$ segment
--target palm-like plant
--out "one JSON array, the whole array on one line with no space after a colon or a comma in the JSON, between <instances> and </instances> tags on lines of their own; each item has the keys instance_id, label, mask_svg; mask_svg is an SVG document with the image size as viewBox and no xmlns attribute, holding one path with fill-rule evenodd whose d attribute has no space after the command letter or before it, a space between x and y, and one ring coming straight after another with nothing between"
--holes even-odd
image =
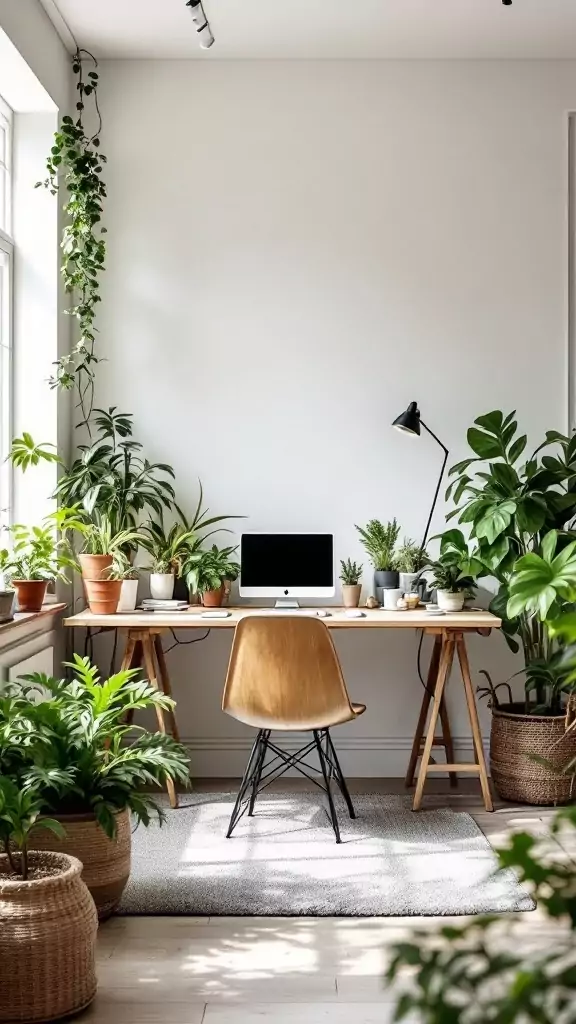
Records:
<instances>
[{"instance_id":1,"label":"palm-like plant","mask_svg":"<svg viewBox=\"0 0 576 1024\"><path fill-rule=\"evenodd\" d=\"M138 670L118 672L103 683L88 659L76 655L69 667L74 671L72 680L58 680L37 672L8 687L6 694L0 701L0 776L10 776L24 792L31 788L38 794L43 812L57 815L92 812L108 837L114 837L116 830L116 813L128 808L137 820L147 825L153 812L162 815L154 800L141 787L162 786L169 779L185 785L189 783L188 758L185 749L170 736L125 724L128 712L149 708L171 709L174 702L147 682L138 679Z\"/></svg>"},{"instance_id":2,"label":"palm-like plant","mask_svg":"<svg viewBox=\"0 0 576 1024\"><path fill-rule=\"evenodd\" d=\"M8 859L12 871L24 881L28 880L29 869L28 862L28 847L31 833L34 828L43 828L52 832L61 838L66 834L61 823L42 814L42 804L36 789L32 786L22 789L11 779L5 776L0 778L0 840Z\"/></svg>"},{"instance_id":3,"label":"palm-like plant","mask_svg":"<svg viewBox=\"0 0 576 1024\"><path fill-rule=\"evenodd\" d=\"M142 444L132 439L132 414L116 412L116 406L107 410L97 409L94 422L98 435L92 444L79 446L80 455L63 475L54 493L62 505L73 506L80 505L90 519L96 512L104 510L111 522L114 534L134 530L143 512L150 509L159 516L163 509L169 509L175 496L174 490L167 477L175 477L172 467L164 463L150 463L142 454Z\"/></svg>"}]
</instances>

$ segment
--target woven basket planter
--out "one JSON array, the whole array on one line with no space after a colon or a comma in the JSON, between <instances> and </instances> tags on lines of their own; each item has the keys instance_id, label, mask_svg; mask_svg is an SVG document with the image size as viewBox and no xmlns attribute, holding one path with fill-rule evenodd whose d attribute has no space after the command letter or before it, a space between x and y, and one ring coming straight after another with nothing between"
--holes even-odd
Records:
<instances>
[{"instance_id":1,"label":"woven basket planter","mask_svg":"<svg viewBox=\"0 0 576 1024\"><path fill-rule=\"evenodd\" d=\"M117 813L117 835L115 840L109 839L91 814L52 816L61 822L66 832L66 837L61 839L46 830L38 830L33 833L33 847L69 854L78 859L83 865L82 877L95 901L99 920L104 920L112 914L118 904L129 877L131 860L131 830L129 814L127 810Z\"/></svg>"},{"instance_id":2,"label":"woven basket planter","mask_svg":"<svg viewBox=\"0 0 576 1024\"><path fill-rule=\"evenodd\" d=\"M24 1022L28 1024L55 1020L79 1012L92 1001L96 992L95 949L97 930L97 917L94 904L81 877L81 864L73 858L57 854L32 852L28 855L32 878L25 882L10 877L10 868L6 855L0 856L0 1022ZM54 871L44 877L33 878L35 868Z\"/></svg>"},{"instance_id":3,"label":"woven basket planter","mask_svg":"<svg viewBox=\"0 0 576 1024\"><path fill-rule=\"evenodd\" d=\"M555 716L528 715L523 713L524 705L501 705L498 709L492 708L492 719L490 749L491 776L496 790L500 797L508 801L539 805L552 805L565 804L573 800L576 790L571 777L561 775L560 770L576 753L576 728L567 733L567 715ZM533 760L534 755L545 758L553 768L549 768Z\"/></svg>"}]
</instances>

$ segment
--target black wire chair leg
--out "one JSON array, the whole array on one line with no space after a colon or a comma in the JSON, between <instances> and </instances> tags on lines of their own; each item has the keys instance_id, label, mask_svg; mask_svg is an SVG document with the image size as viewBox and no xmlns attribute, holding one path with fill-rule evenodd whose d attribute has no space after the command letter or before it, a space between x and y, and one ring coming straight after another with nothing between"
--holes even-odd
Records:
<instances>
[{"instance_id":1,"label":"black wire chair leg","mask_svg":"<svg viewBox=\"0 0 576 1024\"><path fill-rule=\"evenodd\" d=\"M252 789L248 811L248 816L253 816L255 803L259 785L267 750L268 741L270 734L270 730L265 730L260 743L260 749L252 783Z\"/></svg>"},{"instance_id":2,"label":"black wire chair leg","mask_svg":"<svg viewBox=\"0 0 576 1024\"><path fill-rule=\"evenodd\" d=\"M260 753L260 748L264 730L260 730L254 742L245 772L242 780L231 816L226 838L230 838L233 830L243 812L239 810L250 785L257 765Z\"/></svg>"},{"instance_id":3,"label":"black wire chair leg","mask_svg":"<svg viewBox=\"0 0 576 1024\"><path fill-rule=\"evenodd\" d=\"M336 810L330 786L330 779L328 775L329 764L326 760L320 737L320 732L314 729L313 733L319 758L327 794L331 821L336 839L336 843L341 843L341 840Z\"/></svg>"},{"instance_id":4,"label":"black wire chair leg","mask_svg":"<svg viewBox=\"0 0 576 1024\"><path fill-rule=\"evenodd\" d=\"M326 729L327 741L329 751L328 755L331 759L334 770L335 777L347 806L350 818L355 819L356 815L352 800L348 788L345 777L342 772L338 758L332 740L330 733Z\"/></svg>"}]
</instances>

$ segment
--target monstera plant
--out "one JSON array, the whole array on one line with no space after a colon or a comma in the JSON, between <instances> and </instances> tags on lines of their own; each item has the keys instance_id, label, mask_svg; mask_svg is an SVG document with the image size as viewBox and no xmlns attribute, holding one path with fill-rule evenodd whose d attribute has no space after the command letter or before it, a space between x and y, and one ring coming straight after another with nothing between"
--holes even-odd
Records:
<instances>
[{"instance_id":1,"label":"monstera plant","mask_svg":"<svg viewBox=\"0 0 576 1024\"><path fill-rule=\"evenodd\" d=\"M502 631L512 651L522 651L526 681L526 700L515 703L508 681L494 686L488 675L488 692L492 707L491 765L493 781L502 797L536 803L564 802L571 797L571 786L554 774L572 752L576 731L566 731L566 713L571 707L572 684L568 681L560 639L555 638L550 624L573 608L576 597L576 534L572 528L576 509L576 440L556 431L548 431L544 441L526 458L527 435L519 433L515 413L505 415L498 410L479 417L466 435L473 454L453 467L446 497L455 500L456 508L448 515L468 530L481 568L477 575L495 578L499 588L489 608L502 620ZM498 694L501 687L507 688L508 702L501 705Z\"/></svg>"}]
</instances>

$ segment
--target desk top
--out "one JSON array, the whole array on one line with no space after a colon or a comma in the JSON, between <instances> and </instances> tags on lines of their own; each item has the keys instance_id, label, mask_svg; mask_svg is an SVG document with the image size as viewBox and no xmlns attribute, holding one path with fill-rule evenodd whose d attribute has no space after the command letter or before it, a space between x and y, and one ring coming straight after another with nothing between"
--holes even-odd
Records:
<instances>
[{"instance_id":1,"label":"desk top","mask_svg":"<svg viewBox=\"0 0 576 1024\"><path fill-rule=\"evenodd\" d=\"M139 611L109 615L96 615L87 610L65 619L64 626L81 628L148 629L233 629L241 618L269 614L270 610L252 606L226 608L231 614L225 618L202 618L203 609L193 605L187 612L147 612ZM422 609L411 611L393 611L362 609L366 615L357 618L347 617L343 608L333 607L325 609L331 614L319 619L330 629L353 628L414 628L418 629L487 630L501 627L501 620L489 612L473 610L436 616L429 615Z\"/></svg>"}]
</instances>

